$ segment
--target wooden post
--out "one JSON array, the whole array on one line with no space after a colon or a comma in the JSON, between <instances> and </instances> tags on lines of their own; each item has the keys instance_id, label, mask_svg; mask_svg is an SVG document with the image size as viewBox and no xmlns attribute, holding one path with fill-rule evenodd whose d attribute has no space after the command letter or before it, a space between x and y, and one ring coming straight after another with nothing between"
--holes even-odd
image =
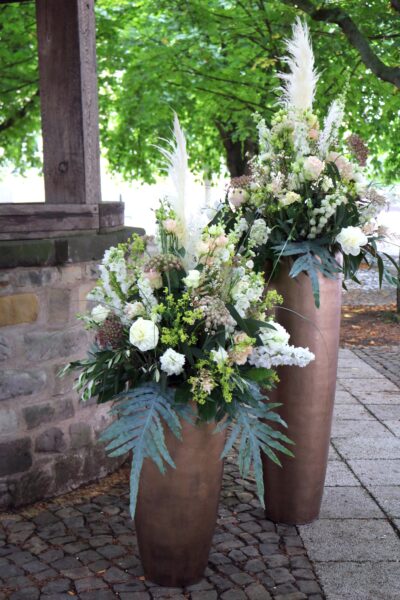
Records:
<instances>
[{"instance_id":1,"label":"wooden post","mask_svg":"<svg viewBox=\"0 0 400 600\"><path fill-rule=\"evenodd\" d=\"M67 204L95 204L101 201L98 123L98 105L96 63L94 0L36 0L42 122L44 171L46 203Z\"/></svg>"}]
</instances>

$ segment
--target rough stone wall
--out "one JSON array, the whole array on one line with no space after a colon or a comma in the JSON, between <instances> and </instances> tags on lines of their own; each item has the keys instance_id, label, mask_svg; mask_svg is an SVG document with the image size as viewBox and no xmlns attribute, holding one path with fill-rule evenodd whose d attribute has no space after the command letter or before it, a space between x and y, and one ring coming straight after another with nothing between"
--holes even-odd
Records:
<instances>
[{"instance_id":1,"label":"rough stone wall","mask_svg":"<svg viewBox=\"0 0 400 600\"><path fill-rule=\"evenodd\" d=\"M108 406L98 406L93 402L82 404L73 388L74 374L61 379L57 376L59 369L71 360L84 356L89 343L87 333L75 316L77 312L83 312L87 306L86 297L97 277L95 262L83 262L61 267L0 269L0 510L26 504L61 493L102 476L117 466L116 461L107 458L101 446L96 441L99 432L108 422Z\"/></svg>"}]
</instances>

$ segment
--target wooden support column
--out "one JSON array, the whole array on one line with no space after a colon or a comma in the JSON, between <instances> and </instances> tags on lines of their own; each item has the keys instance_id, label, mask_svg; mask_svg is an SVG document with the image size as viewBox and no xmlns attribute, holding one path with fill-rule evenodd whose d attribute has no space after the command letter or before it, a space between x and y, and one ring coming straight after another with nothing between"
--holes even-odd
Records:
<instances>
[{"instance_id":1,"label":"wooden support column","mask_svg":"<svg viewBox=\"0 0 400 600\"><path fill-rule=\"evenodd\" d=\"M38 43L40 78L40 92L42 119L45 189L46 203L59 204L96 204L101 201L98 122L98 107L95 36L94 0L36 0Z\"/></svg>"}]
</instances>

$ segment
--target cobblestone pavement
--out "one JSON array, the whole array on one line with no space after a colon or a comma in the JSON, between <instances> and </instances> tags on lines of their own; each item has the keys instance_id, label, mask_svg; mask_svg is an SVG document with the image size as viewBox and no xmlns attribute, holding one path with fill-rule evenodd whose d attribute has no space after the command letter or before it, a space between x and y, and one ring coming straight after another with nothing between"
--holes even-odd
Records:
<instances>
[{"instance_id":1,"label":"cobblestone pavement","mask_svg":"<svg viewBox=\"0 0 400 600\"><path fill-rule=\"evenodd\" d=\"M304 599L319 600L324 598L296 527L277 526L266 520L254 493L253 480L241 480L232 456L225 466L224 483L216 531L206 576L201 583L186 589L164 589L144 581L133 524L128 514L127 482L123 481L111 487L106 493L84 501L74 501L75 494L30 509L24 512L0 517L3 526L0 535L0 580L4 583L0 597L15 600L66 600L76 596L82 600L138 600L166 598L200 600L213 600L218 597L227 600L300 600Z\"/></svg>"},{"instance_id":2,"label":"cobblestone pavement","mask_svg":"<svg viewBox=\"0 0 400 600\"><path fill-rule=\"evenodd\" d=\"M217 527L205 577L199 584L186 589L164 589L144 580L138 554L134 527L128 515L128 497L125 471L109 478L100 488L95 486L10 514L0 514L0 600L67 600L73 598L84 600L146 600L150 599L235 600L400 600L400 539L400 389L350 350L341 350L332 445L321 517L316 523L298 528L274 524L266 520L254 493L254 481L240 479L233 457L227 461Z\"/></svg>"}]
</instances>

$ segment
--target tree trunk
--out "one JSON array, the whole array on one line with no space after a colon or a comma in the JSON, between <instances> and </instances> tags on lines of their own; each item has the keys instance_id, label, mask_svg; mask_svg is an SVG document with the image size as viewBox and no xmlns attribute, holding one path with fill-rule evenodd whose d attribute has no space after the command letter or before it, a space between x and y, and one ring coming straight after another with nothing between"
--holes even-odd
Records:
<instances>
[{"instance_id":1,"label":"tree trunk","mask_svg":"<svg viewBox=\"0 0 400 600\"><path fill-rule=\"evenodd\" d=\"M226 129L223 124L217 122L216 125L220 134L226 153L227 167L232 178L244 175L248 175L250 171L249 166L249 162L256 153L257 149L257 143L250 139L246 139L245 141L234 140L234 130Z\"/></svg>"}]
</instances>

